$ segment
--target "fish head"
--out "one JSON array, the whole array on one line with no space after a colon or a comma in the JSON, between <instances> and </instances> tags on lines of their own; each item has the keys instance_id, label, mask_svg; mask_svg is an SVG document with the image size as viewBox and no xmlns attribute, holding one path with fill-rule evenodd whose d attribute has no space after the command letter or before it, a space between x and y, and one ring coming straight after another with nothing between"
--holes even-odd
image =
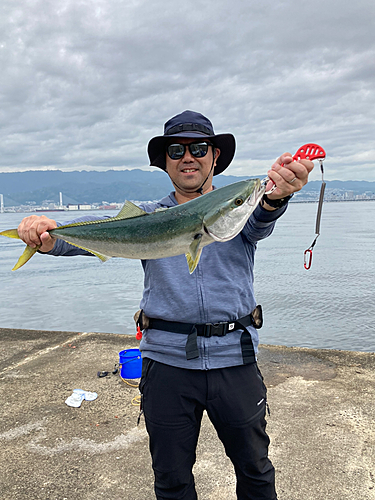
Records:
<instances>
[{"instance_id":1,"label":"fish head","mask_svg":"<svg viewBox=\"0 0 375 500\"><path fill-rule=\"evenodd\" d=\"M204 224L205 230L214 240L222 242L227 241L233 238L241 232L248 219L257 206L263 195L265 190L264 186L258 178L238 182L224 187L215 191L221 197L214 209L207 213L204 219Z\"/></svg>"}]
</instances>

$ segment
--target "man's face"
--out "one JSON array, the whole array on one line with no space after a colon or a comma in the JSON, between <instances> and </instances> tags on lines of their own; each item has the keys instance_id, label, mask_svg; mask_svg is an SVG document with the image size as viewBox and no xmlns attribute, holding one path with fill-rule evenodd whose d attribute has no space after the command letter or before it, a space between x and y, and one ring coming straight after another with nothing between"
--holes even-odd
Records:
<instances>
[{"instance_id":1,"label":"man's face","mask_svg":"<svg viewBox=\"0 0 375 500\"><path fill-rule=\"evenodd\" d=\"M213 147L209 146L207 154L203 157L199 158L194 157L190 152L189 148L186 148L184 156L180 159L172 160L166 152L166 170L176 188L176 192L192 198L200 195L196 192L202 185L209 173L210 175L203 187L203 192L211 191L212 187L213 168L210 174L213 160ZM187 144L201 142L211 142L204 139L200 140L196 138L177 138L171 141L171 144ZM215 149L215 165L220 152L216 147Z\"/></svg>"}]
</instances>

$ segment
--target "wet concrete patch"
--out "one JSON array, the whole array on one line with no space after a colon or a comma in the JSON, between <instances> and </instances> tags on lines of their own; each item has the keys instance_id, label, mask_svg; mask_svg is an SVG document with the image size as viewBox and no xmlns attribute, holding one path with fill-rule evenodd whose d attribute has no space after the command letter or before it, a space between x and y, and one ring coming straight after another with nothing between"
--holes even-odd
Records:
<instances>
[{"instance_id":1,"label":"wet concrete patch","mask_svg":"<svg viewBox=\"0 0 375 500\"><path fill-rule=\"evenodd\" d=\"M320 358L319 356L311 354L308 349L304 350L291 348L285 348L278 346L261 346L259 351L258 362L267 386L270 387L278 385L291 377L301 377L307 380L316 380L320 381L329 380L337 376L336 364L330 360Z\"/></svg>"}]
</instances>

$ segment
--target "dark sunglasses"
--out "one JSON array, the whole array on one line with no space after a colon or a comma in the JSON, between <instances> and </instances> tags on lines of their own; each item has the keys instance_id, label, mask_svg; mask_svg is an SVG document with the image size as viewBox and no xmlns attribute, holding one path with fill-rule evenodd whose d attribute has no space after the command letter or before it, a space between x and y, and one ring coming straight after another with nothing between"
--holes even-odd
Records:
<instances>
[{"instance_id":1,"label":"dark sunglasses","mask_svg":"<svg viewBox=\"0 0 375 500\"><path fill-rule=\"evenodd\" d=\"M178 143L167 146L167 153L169 157L173 160L177 160L183 158L186 152L186 148L189 148L190 154L196 158L202 158L207 154L209 146L213 146L213 144L209 142L196 142L194 143L186 144L182 144Z\"/></svg>"},{"instance_id":2,"label":"dark sunglasses","mask_svg":"<svg viewBox=\"0 0 375 500\"><path fill-rule=\"evenodd\" d=\"M105 371L98 371L97 374L98 377L101 378L106 377L111 372ZM114 375L118 373L119 369L117 364L115 364L114 368L111 373L114 374Z\"/></svg>"}]
</instances>

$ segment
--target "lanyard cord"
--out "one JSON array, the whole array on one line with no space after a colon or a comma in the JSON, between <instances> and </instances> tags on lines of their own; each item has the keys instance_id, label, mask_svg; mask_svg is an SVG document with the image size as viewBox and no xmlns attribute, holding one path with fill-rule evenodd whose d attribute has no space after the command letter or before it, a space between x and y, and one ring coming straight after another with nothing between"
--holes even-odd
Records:
<instances>
[{"instance_id":1,"label":"lanyard cord","mask_svg":"<svg viewBox=\"0 0 375 500\"><path fill-rule=\"evenodd\" d=\"M316 236L313 242L309 248L304 252L304 266L306 270L310 269L312 262L312 252L315 245L320 234L320 226L324 196L326 184L324 180L324 175L323 160L319 159L322 176L322 182L320 192L316 221L315 232Z\"/></svg>"},{"instance_id":2,"label":"lanyard cord","mask_svg":"<svg viewBox=\"0 0 375 500\"><path fill-rule=\"evenodd\" d=\"M203 195L203 187L206 182L208 179L214 167L215 159L215 148L213 148L213 160L211 168L209 172L209 173L204 181L200 187L195 191L197 192L202 195Z\"/></svg>"}]
</instances>

